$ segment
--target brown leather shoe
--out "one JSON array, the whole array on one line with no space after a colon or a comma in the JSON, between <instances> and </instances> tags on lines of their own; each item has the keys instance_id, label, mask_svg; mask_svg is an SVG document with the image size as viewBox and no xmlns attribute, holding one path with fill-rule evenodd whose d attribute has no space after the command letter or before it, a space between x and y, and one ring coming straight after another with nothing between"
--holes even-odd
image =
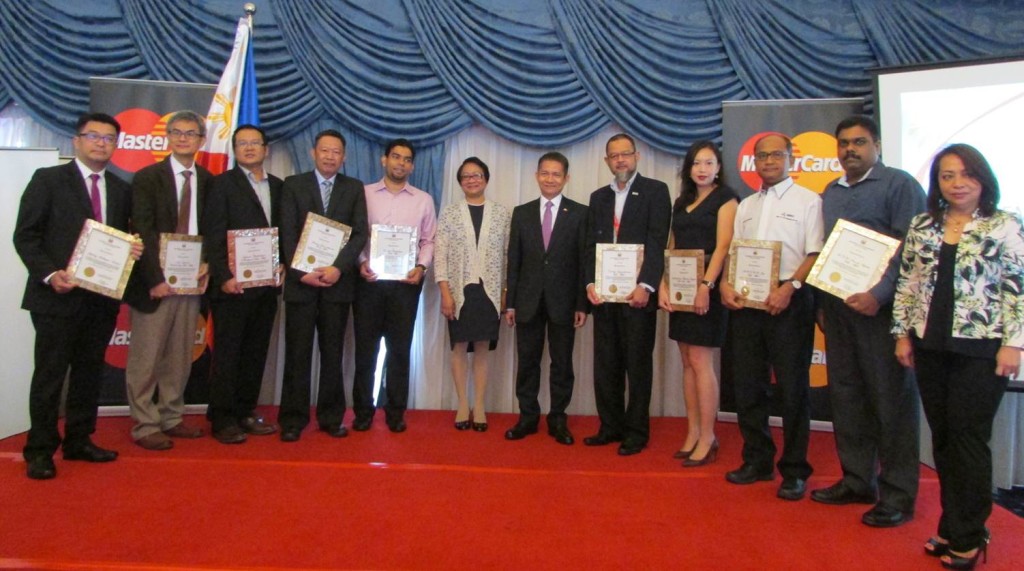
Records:
<instances>
[{"instance_id":1,"label":"brown leather shoe","mask_svg":"<svg viewBox=\"0 0 1024 571\"><path fill-rule=\"evenodd\" d=\"M156 451L167 450L173 447L173 441L164 434L160 432L156 432L147 435L135 440L136 444L144 449Z\"/></svg>"},{"instance_id":2,"label":"brown leather shoe","mask_svg":"<svg viewBox=\"0 0 1024 571\"><path fill-rule=\"evenodd\" d=\"M266 421L262 416L246 416L239 423L242 430L248 434L260 436L273 434L278 431L278 426L271 422Z\"/></svg>"},{"instance_id":3,"label":"brown leather shoe","mask_svg":"<svg viewBox=\"0 0 1024 571\"><path fill-rule=\"evenodd\" d=\"M189 426L182 422L169 429L163 430L163 434L174 438L195 439L203 436L203 432L202 428Z\"/></svg>"},{"instance_id":4,"label":"brown leather shoe","mask_svg":"<svg viewBox=\"0 0 1024 571\"><path fill-rule=\"evenodd\" d=\"M239 444L244 443L247 439L246 433L239 427L235 425L230 425L223 429L213 432L213 437L222 444Z\"/></svg>"}]
</instances>

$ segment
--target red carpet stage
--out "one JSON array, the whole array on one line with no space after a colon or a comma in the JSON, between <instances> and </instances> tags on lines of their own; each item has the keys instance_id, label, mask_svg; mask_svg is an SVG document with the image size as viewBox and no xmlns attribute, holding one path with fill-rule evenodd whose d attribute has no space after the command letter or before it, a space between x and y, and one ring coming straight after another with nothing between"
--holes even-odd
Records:
<instances>
[{"instance_id":1,"label":"red carpet stage","mask_svg":"<svg viewBox=\"0 0 1024 571\"><path fill-rule=\"evenodd\" d=\"M378 569L883 569L888 570L941 569L938 561L923 554L921 545L932 533L938 514L938 485L933 471L923 467L916 520L902 527L886 530L868 528L858 521L868 506L826 506L809 501L787 502L775 498L778 482L739 486L726 483L723 474L739 465L740 440L735 424L719 425L722 452L716 464L683 470L670 456L681 443L685 418L653 419L651 446L639 456L618 457L614 447L587 448L580 441L597 429L596 417L573 418L570 423L578 444L564 448L542 432L516 443L503 440L503 434L516 417L492 414L488 433L454 431L452 412L410 411L407 433L389 434L380 413L371 431L338 440L307 428L300 443L284 444L275 437L251 437L247 444L226 447L210 438L178 442L170 452L148 452L130 443L128 418L101 418L95 442L121 451L116 463L103 465L57 460L58 478L48 481L29 481L20 455L24 434L0 441L0 568L97 570ZM1024 521L998 506L988 524L994 537L985 571L1020 569L1024 559ZM810 454L815 470L810 489L833 483L840 473L830 433L813 433Z\"/></svg>"}]
</instances>

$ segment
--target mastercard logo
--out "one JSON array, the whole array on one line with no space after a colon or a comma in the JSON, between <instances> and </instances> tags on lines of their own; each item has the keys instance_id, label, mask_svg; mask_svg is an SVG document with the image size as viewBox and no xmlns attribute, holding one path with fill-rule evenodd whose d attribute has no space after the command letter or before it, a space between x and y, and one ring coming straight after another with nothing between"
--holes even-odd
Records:
<instances>
[{"instance_id":1,"label":"mastercard logo","mask_svg":"<svg viewBox=\"0 0 1024 571\"><path fill-rule=\"evenodd\" d=\"M127 361L131 337L131 320L130 307L126 304L122 304L117 319L115 329L110 339L105 354L105 361L109 366L120 369L125 369ZM208 326L207 320L201 313L198 318L192 352L192 362L197 361L204 353L208 345L208 337L212 337L212 328Z\"/></svg>"},{"instance_id":2,"label":"mastercard logo","mask_svg":"<svg viewBox=\"0 0 1024 571\"><path fill-rule=\"evenodd\" d=\"M170 113L162 116L148 109L132 108L115 115L122 129L118 138L117 147L111 159L114 165L127 172L134 172L163 160L170 154L166 128Z\"/></svg>"},{"instance_id":3,"label":"mastercard logo","mask_svg":"<svg viewBox=\"0 0 1024 571\"><path fill-rule=\"evenodd\" d=\"M790 174L791 178L800 185L819 193L823 191L828 184L843 174L842 166L837 156L837 144L834 136L824 132L810 131L792 137L793 149L792 164ZM771 131L754 134L742 145L737 161L737 165L741 178L750 189L756 191L761 188L761 179L756 170L754 155L754 145L762 137L773 134L782 135Z\"/></svg>"}]
</instances>

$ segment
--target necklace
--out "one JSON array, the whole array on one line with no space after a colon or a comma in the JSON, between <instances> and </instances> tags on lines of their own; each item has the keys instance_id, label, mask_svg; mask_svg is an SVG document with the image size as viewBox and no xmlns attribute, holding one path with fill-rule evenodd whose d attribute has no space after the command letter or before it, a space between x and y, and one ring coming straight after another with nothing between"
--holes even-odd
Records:
<instances>
[{"instance_id":1,"label":"necklace","mask_svg":"<svg viewBox=\"0 0 1024 571\"><path fill-rule=\"evenodd\" d=\"M948 225L947 229L952 232L958 234L962 232L963 228L972 218L960 219L956 219L951 216L947 216L946 221Z\"/></svg>"}]
</instances>

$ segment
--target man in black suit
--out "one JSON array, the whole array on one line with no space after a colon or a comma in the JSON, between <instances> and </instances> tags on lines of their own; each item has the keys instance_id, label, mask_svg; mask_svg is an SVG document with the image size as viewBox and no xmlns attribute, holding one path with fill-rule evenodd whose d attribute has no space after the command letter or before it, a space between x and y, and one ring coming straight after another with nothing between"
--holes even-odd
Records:
<instances>
[{"instance_id":1,"label":"man in black suit","mask_svg":"<svg viewBox=\"0 0 1024 571\"><path fill-rule=\"evenodd\" d=\"M171 233L199 236L205 199L211 176L207 170L195 163L195 156L205 139L205 121L193 111L180 111L173 114L166 125L171 154L162 162L140 169L132 180L133 196L132 220L145 245L145 252L134 270L124 298L131 307L132 333L126 369L126 380L130 413L136 422L131 435L139 446L148 450L168 450L174 445L170 438L199 438L203 430L183 422L185 387L191 374L192 356L201 295L174 295L161 266L159 253L160 234ZM206 286L205 264L200 270L199 288Z\"/></svg>"},{"instance_id":2,"label":"man in black suit","mask_svg":"<svg viewBox=\"0 0 1024 571\"><path fill-rule=\"evenodd\" d=\"M520 411L519 421L504 434L507 440L517 440L537 432L540 412L538 398L544 339L547 332L551 360L549 380L551 403L547 421L549 434L560 444L571 445L575 441L568 427L565 411L571 399L574 383L572 358L576 330L586 323L586 296L583 286L582 261L586 238L586 207L563 196L562 192L569 179L569 160L559 152L550 152L539 158L536 178L542 197L516 207L512 215L508 252L506 323L516 327L518 368L516 390Z\"/></svg>"},{"instance_id":3,"label":"man in black suit","mask_svg":"<svg viewBox=\"0 0 1024 571\"><path fill-rule=\"evenodd\" d=\"M214 438L225 444L243 443L249 434L268 435L278 431L276 426L255 413L274 321L278 306L277 297L281 287L272 285L244 287L229 264L228 231L280 226L280 206L283 181L265 171L263 165L267 152L266 133L257 126L245 124L239 127L232 136L236 167L213 179L205 210L203 229L210 271L210 286L208 291L215 330L213 359L208 416Z\"/></svg>"},{"instance_id":4,"label":"man in black suit","mask_svg":"<svg viewBox=\"0 0 1024 571\"><path fill-rule=\"evenodd\" d=\"M317 135L311 152L315 166L314 171L288 177L283 186L280 235L284 263L291 265L308 213L314 213L351 226L351 235L333 263L307 273L293 268L287 269L284 296L286 304L286 353L279 419L282 442L296 442L309 421L311 366L314 332L318 334L320 357L319 389L316 410L319 429L334 437L344 437L348 433L342 422L346 405L342 377L342 360L345 329L354 295L358 256L366 243L367 231L367 213L362 183L339 172L345 161L345 138L337 130L326 130Z\"/></svg>"},{"instance_id":5,"label":"man in black suit","mask_svg":"<svg viewBox=\"0 0 1024 571\"><path fill-rule=\"evenodd\" d=\"M31 425L23 452L29 479L48 479L56 476L56 468L52 456L62 441L57 426L62 385L70 367L63 446L63 459L106 463L117 458L117 452L98 447L90 440L96 424L97 406L103 371L105 351L114 328L119 307L118 301L77 287L65 270L86 219L93 219L123 231L128 231L131 208L130 188L126 183L105 169L115 149L121 125L107 114L86 114L78 120L73 138L76 159L66 165L38 169L22 195L14 236L14 245L29 273L21 308L29 310L36 333L34 353L36 366L31 381L29 403ZM132 250L136 258L141 252L140 244Z\"/></svg>"},{"instance_id":6,"label":"man in black suit","mask_svg":"<svg viewBox=\"0 0 1024 571\"><path fill-rule=\"evenodd\" d=\"M590 200L587 249L585 256L588 298L594 306L594 341L595 397L601 424L598 433L583 440L589 447L621 442L617 453L625 456L641 452L649 440L649 409L652 386L652 357L655 341L657 299L656 290L661 281L671 214L670 198L666 183L637 175L636 166L640 155L631 136L620 132L607 141L605 161L614 175L613 183L593 192ZM595 288L595 256L597 243L641 244L645 247L643 261L634 290L627 295L627 303L604 303ZM628 375L628 404L624 400Z\"/></svg>"}]
</instances>

